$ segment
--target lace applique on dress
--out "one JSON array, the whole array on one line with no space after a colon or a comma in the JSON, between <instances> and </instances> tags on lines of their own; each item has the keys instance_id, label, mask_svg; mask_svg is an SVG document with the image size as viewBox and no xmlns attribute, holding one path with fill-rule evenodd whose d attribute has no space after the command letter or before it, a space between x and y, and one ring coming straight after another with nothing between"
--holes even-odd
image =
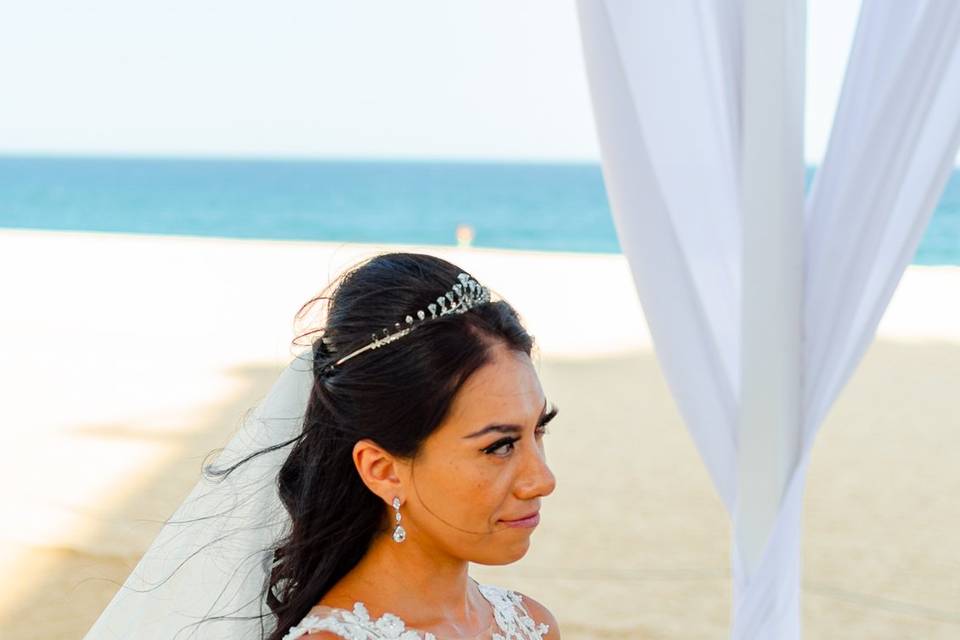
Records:
<instances>
[{"instance_id":1,"label":"lace applique on dress","mask_svg":"<svg viewBox=\"0 0 960 640\"><path fill-rule=\"evenodd\" d=\"M407 629L403 620L392 613L385 613L374 621L363 602L356 602L352 611L334 608L323 615L309 614L300 623L289 630L282 640L295 640L309 633L319 631L329 631L347 640L438 640L433 633ZM494 631L489 640L542 640L549 630L549 624L534 622L522 604L522 596L505 588L478 584L479 591L492 605L495 622L500 632Z\"/></svg>"},{"instance_id":2,"label":"lace applique on dress","mask_svg":"<svg viewBox=\"0 0 960 640\"><path fill-rule=\"evenodd\" d=\"M481 592L493 606L494 614L497 625L504 634L493 633L491 640L540 640L549 632L549 626L545 623L536 623L526 610L522 603L522 596L510 590L492 585L477 585Z\"/></svg>"},{"instance_id":3,"label":"lace applique on dress","mask_svg":"<svg viewBox=\"0 0 960 640\"><path fill-rule=\"evenodd\" d=\"M333 609L329 614L322 616L308 615L297 625L291 628L282 640L295 640L306 634L318 631L329 631L349 640L437 640L433 634L427 632L424 637L415 631L405 629L405 623L397 616L388 612L376 620L372 620L363 602L356 602L352 612L342 609Z\"/></svg>"}]
</instances>

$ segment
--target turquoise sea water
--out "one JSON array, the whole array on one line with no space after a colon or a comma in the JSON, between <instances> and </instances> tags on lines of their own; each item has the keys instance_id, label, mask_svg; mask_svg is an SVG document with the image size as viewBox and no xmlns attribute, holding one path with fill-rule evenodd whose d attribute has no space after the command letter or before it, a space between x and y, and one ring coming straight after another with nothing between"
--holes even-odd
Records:
<instances>
[{"instance_id":1,"label":"turquoise sea water","mask_svg":"<svg viewBox=\"0 0 960 640\"><path fill-rule=\"evenodd\" d=\"M457 224L469 224L475 230L474 246L521 249L616 253L620 250L604 189L599 164L542 164L474 162L141 158L0 156L0 227L98 231L247 238L452 245ZM960 264L960 172L953 173L913 260L915 264ZM809 168L808 183L815 169Z\"/></svg>"}]
</instances>

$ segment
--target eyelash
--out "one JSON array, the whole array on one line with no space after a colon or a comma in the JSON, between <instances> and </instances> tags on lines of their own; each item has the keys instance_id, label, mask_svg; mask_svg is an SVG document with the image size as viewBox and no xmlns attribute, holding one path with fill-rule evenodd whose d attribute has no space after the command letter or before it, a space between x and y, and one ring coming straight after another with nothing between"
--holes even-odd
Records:
<instances>
[{"instance_id":1,"label":"eyelash","mask_svg":"<svg viewBox=\"0 0 960 640\"><path fill-rule=\"evenodd\" d=\"M509 446L512 453L514 443L521 439L518 437L512 438L505 438L498 441L483 450L487 454L499 457L506 457L506 455L495 453L499 449ZM550 432L546 427L549 422L559 413L555 407L546 414L537 428L540 436L545 435Z\"/></svg>"}]
</instances>

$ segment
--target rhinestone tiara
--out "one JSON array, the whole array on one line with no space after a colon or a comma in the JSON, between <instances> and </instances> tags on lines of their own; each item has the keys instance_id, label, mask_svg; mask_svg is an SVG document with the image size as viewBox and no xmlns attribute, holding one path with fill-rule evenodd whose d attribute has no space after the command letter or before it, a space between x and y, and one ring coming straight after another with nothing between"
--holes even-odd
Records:
<instances>
[{"instance_id":1,"label":"rhinestone tiara","mask_svg":"<svg viewBox=\"0 0 960 640\"><path fill-rule=\"evenodd\" d=\"M404 324L395 323L393 332L387 327L378 332L371 334L372 341L364 346L340 358L335 362L324 367L324 373L357 355L366 351L375 349L395 341L407 335L423 323L452 313L464 313L474 307L491 301L490 290L465 273L459 273L458 278L459 282L443 295L427 305L429 318L424 310L418 310L415 314L406 316ZM325 337L320 338L330 347L331 341Z\"/></svg>"}]
</instances>

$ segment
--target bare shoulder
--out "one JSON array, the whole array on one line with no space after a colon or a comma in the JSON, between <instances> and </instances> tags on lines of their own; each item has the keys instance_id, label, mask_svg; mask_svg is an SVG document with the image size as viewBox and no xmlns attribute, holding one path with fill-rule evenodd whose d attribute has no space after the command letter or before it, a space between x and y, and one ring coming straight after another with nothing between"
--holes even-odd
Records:
<instances>
[{"instance_id":1,"label":"bare shoulder","mask_svg":"<svg viewBox=\"0 0 960 640\"><path fill-rule=\"evenodd\" d=\"M536 600L525 594L517 592L520 597L527 611L536 623L546 623L549 627L548 633L544 636L544 640L559 640L561 636L558 623L554 615L546 607Z\"/></svg>"}]
</instances>

